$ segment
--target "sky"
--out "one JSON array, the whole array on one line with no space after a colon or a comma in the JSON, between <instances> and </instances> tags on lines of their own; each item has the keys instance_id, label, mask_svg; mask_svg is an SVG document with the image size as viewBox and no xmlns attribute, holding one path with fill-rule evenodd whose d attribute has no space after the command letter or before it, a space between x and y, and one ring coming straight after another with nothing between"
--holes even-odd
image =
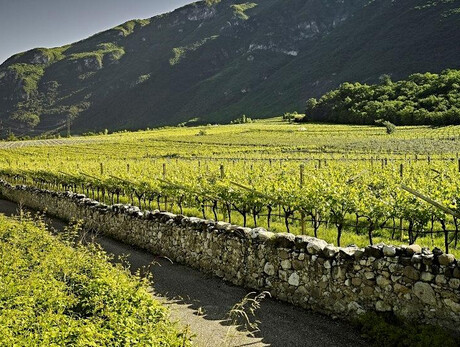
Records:
<instances>
[{"instance_id":1,"label":"sky","mask_svg":"<svg viewBox=\"0 0 460 347\"><path fill-rule=\"evenodd\" d=\"M96 33L116 26L129 20L149 18L155 15L171 11L193 1L189 0L0 0L0 63L17 53L40 47L56 47L75 42L88 37Z\"/></svg>"}]
</instances>

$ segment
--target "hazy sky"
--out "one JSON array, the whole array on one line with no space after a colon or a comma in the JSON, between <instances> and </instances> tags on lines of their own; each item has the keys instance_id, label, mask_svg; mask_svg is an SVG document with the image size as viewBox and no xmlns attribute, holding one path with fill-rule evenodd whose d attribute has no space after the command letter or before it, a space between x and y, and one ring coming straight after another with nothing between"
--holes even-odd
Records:
<instances>
[{"instance_id":1,"label":"hazy sky","mask_svg":"<svg viewBox=\"0 0 460 347\"><path fill-rule=\"evenodd\" d=\"M0 0L0 63L16 53L39 47L53 47L60 46L80 40L98 32L115 26L132 19L149 18L157 14L167 12L194 1L190 0Z\"/></svg>"}]
</instances>

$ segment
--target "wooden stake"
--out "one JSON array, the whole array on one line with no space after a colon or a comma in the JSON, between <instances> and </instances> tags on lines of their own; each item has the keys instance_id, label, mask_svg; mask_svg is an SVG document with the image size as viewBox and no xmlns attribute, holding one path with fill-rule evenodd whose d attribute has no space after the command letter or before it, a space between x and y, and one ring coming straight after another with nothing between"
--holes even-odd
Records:
<instances>
[{"instance_id":1,"label":"wooden stake","mask_svg":"<svg viewBox=\"0 0 460 347\"><path fill-rule=\"evenodd\" d=\"M400 232L400 241L403 241L404 235L403 222L403 218L400 218L400 226L399 224Z\"/></svg>"},{"instance_id":2,"label":"wooden stake","mask_svg":"<svg viewBox=\"0 0 460 347\"><path fill-rule=\"evenodd\" d=\"M460 218L460 215L449 208L445 206L444 206L437 202L427 197L411 188L408 187L404 185L401 185L401 188L406 191L421 199L428 203L445 212L446 213L458 218Z\"/></svg>"},{"instance_id":3,"label":"wooden stake","mask_svg":"<svg viewBox=\"0 0 460 347\"><path fill-rule=\"evenodd\" d=\"M224 179L225 177L225 168L223 164L221 165L220 166L220 173L221 179Z\"/></svg>"},{"instance_id":4,"label":"wooden stake","mask_svg":"<svg viewBox=\"0 0 460 347\"><path fill-rule=\"evenodd\" d=\"M302 163L300 166L300 187L302 188L304 184L304 173L305 167ZM301 228L302 234L305 234L305 214L302 210L301 212Z\"/></svg>"}]
</instances>

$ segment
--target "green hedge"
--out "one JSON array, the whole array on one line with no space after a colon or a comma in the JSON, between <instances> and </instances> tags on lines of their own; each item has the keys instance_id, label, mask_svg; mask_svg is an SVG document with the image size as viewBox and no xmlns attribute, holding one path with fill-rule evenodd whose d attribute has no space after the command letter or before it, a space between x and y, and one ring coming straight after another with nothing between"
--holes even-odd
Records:
<instances>
[{"instance_id":1,"label":"green hedge","mask_svg":"<svg viewBox=\"0 0 460 347\"><path fill-rule=\"evenodd\" d=\"M76 245L51 235L44 227L30 221L21 222L0 216L0 346L129 346L133 345L164 346L181 346L189 344L187 336L181 333L174 324L168 320L168 311L150 296L146 288L147 283L129 274L128 270L111 264L107 255L93 246Z\"/></svg>"}]
</instances>

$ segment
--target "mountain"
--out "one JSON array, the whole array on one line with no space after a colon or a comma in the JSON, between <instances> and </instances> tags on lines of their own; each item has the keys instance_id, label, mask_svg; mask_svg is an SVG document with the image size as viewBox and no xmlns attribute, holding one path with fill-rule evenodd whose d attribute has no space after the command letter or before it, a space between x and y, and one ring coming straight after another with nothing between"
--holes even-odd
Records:
<instances>
[{"instance_id":1,"label":"mountain","mask_svg":"<svg viewBox=\"0 0 460 347\"><path fill-rule=\"evenodd\" d=\"M71 45L51 49L39 48L13 56L0 66L0 118L3 136L10 130L16 134L64 131L68 118L73 132L130 129L177 124L198 118L200 122L226 122L246 114L251 117L268 117L289 111L303 110L307 98L317 97L347 81L367 83L377 82L384 73L390 75L393 80L403 78L413 73L430 71L436 73L448 68L460 68L460 0L256 0L248 2L230 0L214 1L192 3L171 13L144 20L134 20Z\"/></svg>"}]
</instances>

